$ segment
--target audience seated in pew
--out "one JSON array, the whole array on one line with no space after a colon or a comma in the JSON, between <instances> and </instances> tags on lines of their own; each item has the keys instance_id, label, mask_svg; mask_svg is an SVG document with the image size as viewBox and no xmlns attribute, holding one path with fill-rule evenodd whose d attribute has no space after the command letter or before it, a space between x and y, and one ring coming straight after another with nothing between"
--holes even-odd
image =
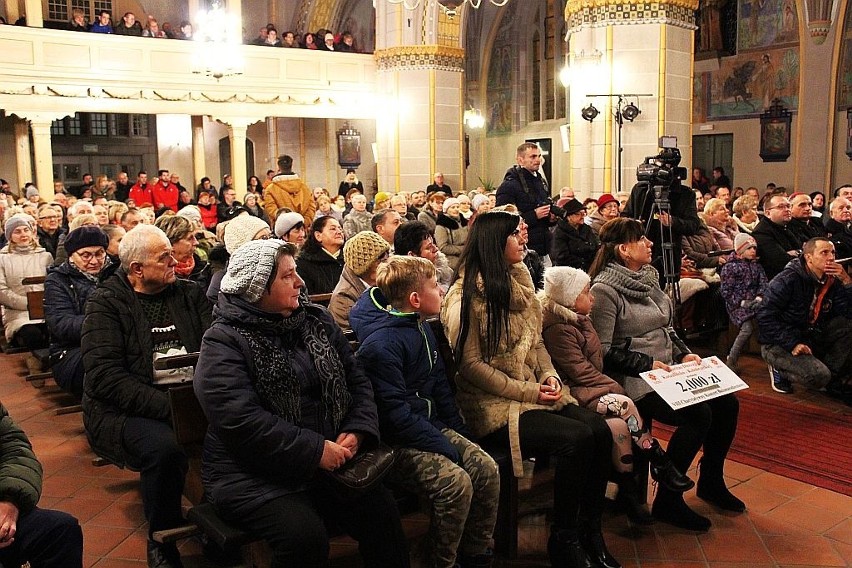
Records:
<instances>
[{"instance_id":1,"label":"audience seated in pew","mask_svg":"<svg viewBox=\"0 0 852 568\"><path fill-rule=\"evenodd\" d=\"M176 278L172 246L163 231L152 225L139 225L124 237L119 248L121 268L97 288L87 304L81 342L84 370L83 420L89 442L96 454L122 467L126 465L140 471L141 489L148 529L147 553L149 566L178 567L182 565L175 544L158 544L152 540L154 532L177 527L184 523L181 512L181 498L187 467L187 459L172 430L166 393L155 386L154 361L160 354L198 351L202 336L211 323L211 306L196 283Z\"/></svg>"},{"instance_id":2,"label":"audience seated in pew","mask_svg":"<svg viewBox=\"0 0 852 568\"><path fill-rule=\"evenodd\" d=\"M118 267L113 265L106 253L109 241L105 233L97 227L85 226L73 230L65 240L64 246L68 256L67 260L57 267L50 270L44 285L44 302L45 318L50 334L50 357L53 374L57 384L78 399L83 397L83 365L80 345L87 301L95 290L99 279L113 272Z\"/></svg>"},{"instance_id":3,"label":"audience seated in pew","mask_svg":"<svg viewBox=\"0 0 852 568\"><path fill-rule=\"evenodd\" d=\"M430 502L430 526L427 541L426 564L441 568L490 567L492 556L490 545L496 521L500 488L498 467L491 456L470 440L470 434L459 413L432 330L422 320L439 314L443 294L438 284L434 265L426 259L406 256L395 256L378 266L377 285L361 295L348 318L360 342L358 358L373 386L383 439L396 448L396 460L387 482L425 497Z\"/></svg>"},{"instance_id":4,"label":"audience seated in pew","mask_svg":"<svg viewBox=\"0 0 852 568\"><path fill-rule=\"evenodd\" d=\"M554 481L554 513L547 553L554 566L588 566L588 556L601 565L616 568L620 565L608 551L601 530L601 519L610 464L612 441L610 432L601 416L578 405L563 385L542 343L542 312L529 271L523 263L524 244L520 215L500 211L484 214L477 219L468 237L468 245L460 260L458 277L443 302L441 318L460 364L456 398L471 431L485 446L496 445L511 449L515 476L523 476L522 457L539 454L555 455L557 462Z\"/></svg>"},{"instance_id":5,"label":"audience seated in pew","mask_svg":"<svg viewBox=\"0 0 852 568\"><path fill-rule=\"evenodd\" d=\"M202 474L207 494L220 515L264 538L273 550L272 566L325 566L330 550L325 520L333 520L357 541L366 566L377 568L407 567L409 563L407 546L393 495L380 484L370 492L346 502L328 486L321 472L335 470L379 440L379 426L372 390L339 327L325 309L305 301L301 293L303 283L296 270L294 245L276 240L249 241L233 253L221 285L216 323L205 333L193 386L210 425L205 443Z\"/></svg>"}]
</instances>

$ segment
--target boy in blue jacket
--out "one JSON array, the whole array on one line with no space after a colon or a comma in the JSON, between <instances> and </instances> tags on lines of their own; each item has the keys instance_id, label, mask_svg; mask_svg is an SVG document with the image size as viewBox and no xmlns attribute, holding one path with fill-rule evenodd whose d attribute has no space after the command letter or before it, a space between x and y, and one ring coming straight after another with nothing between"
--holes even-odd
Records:
<instances>
[{"instance_id":1,"label":"boy in blue jacket","mask_svg":"<svg viewBox=\"0 0 852 568\"><path fill-rule=\"evenodd\" d=\"M394 256L378 268L377 285L363 293L349 315L350 324L361 342L357 357L372 384L378 409L382 439L396 448L396 462L388 478L389 482L427 498L431 504L431 522L428 543L429 565L438 568L490 566L492 556L489 547L496 519L499 490L498 467L489 455L466 437L467 429L460 415L431 328L422 321L439 313L442 297L433 263L420 257Z\"/></svg>"}]
</instances>

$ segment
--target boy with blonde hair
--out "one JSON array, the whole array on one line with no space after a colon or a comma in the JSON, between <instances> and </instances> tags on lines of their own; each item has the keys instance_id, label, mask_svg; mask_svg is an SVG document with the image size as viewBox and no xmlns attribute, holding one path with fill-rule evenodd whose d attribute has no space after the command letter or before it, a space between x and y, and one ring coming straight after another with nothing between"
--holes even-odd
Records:
<instances>
[{"instance_id":1,"label":"boy with blonde hair","mask_svg":"<svg viewBox=\"0 0 852 568\"><path fill-rule=\"evenodd\" d=\"M459 414L432 329L422 321L439 313L443 294L438 284L434 265L424 258L394 255L378 269L376 286L363 293L349 315L350 324L361 342L358 358L374 389L383 440L395 447L397 459L387 481L427 498L431 504L431 522L427 546L429 565L438 568L491 566L492 555L489 547L496 519L499 484L498 467L489 455L466 437L467 429Z\"/></svg>"}]
</instances>

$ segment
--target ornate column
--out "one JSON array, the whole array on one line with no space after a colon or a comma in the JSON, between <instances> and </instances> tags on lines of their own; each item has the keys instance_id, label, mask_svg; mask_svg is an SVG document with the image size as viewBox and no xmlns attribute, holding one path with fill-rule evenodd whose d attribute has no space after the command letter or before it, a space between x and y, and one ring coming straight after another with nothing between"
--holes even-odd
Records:
<instances>
[{"instance_id":1,"label":"ornate column","mask_svg":"<svg viewBox=\"0 0 852 568\"><path fill-rule=\"evenodd\" d=\"M229 13L236 21L231 22L231 29L237 33L237 38L242 37L243 22L242 13L241 0L227 0L227 8Z\"/></svg>"},{"instance_id":2,"label":"ornate column","mask_svg":"<svg viewBox=\"0 0 852 568\"><path fill-rule=\"evenodd\" d=\"M26 120L16 119L14 124L15 138L15 146L18 186L22 189L24 184L33 179L33 174L31 154L31 149L28 124Z\"/></svg>"},{"instance_id":3,"label":"ornate column","mask_svg":"<svg viewBox=\"0 0 852 568\"><path fill-rule=\"evenodd\" d=\"M460 16L450 21L436 2L425 2L417 10L406 10L403 5L380 2L376 4L377 46L375 53L377 64L377 92L382 110L377 118L378 176L380 190L393 191L423 189L432 182L432 174L438 170L444 173L448 184L456 191L463 189L464 167L462 156L463 138L462 120L463 106L464 51L459 45Z\"/></svg>"},{"instance_id":4,"label":"ornate column","mask_svg":"<svg viewBox=\"0 0 852 568\"><path fill-rule=\"evenodd\" d=\"M188 19L193 25L193 31L195 31L195 27L197 24L196 20L196 16L201 7L200 0L188 0L187 4L189 17Z\"/></svg>"},{"instance_id":5,"label":"ornate column","mask_svg":"<svg viewBox=\"0 0 852 568\"><path fill-rule=\"evenodd\" d=\"M43 27L43 9L41 0L24 0L24 5L27 23L27 26L32 27ZM52 190L52 182L51 184L51 192Z\"/></svg>"},{"instance_id":6,"label":"ornate column","mask_svg":"<svg viewBox=\"0 0 852 568\"><path fill-rule=\"evenodd\" d=\"M230 146L230 170L238 200L242 201L246 192L247 180L247 155L246 151L247 127L252 124L264 120L264 117L228 116L218 116L214 119L226 125Z\"/></svg>"},{"instance_id":7,"label":"ornate column","mask_svg":"<svg viewBox=\"0 0 852 568\"><path fill-rule=\"evenodd\" d=\"M206 175L206 165L203 122L203 116L192 115L191 119L192 135L192 160L193 166L194 188L200 181L200 179Z\"/></svg>"},{"instance_id":8,"label":"ornate column","mask_svg":"<svg viewBox=\"0 0 852 568\"><path fill-rule=\"evenodd\" d=\"M51 137L50 129L53 118L30 118L30 126L32 130L35 168L35 181L41 196L46 201L52 201L54 194L53 180Z\"/></svg>"},{"instance_id":9,"label":"ornate column","mask_svg":"<svg viewBox=\"0 0 852 568\"><path fill-rule=\"evenodd\" d=\"M626 102L634 102L642 112L634 122L624 122L622 130L622 190L629 192L635 182L635 168L645 157L658 154L658 138L663 135L677 136L683 164L688 168L691 161L691 111L694 29L694 11L698 5L697 0L663 0L656 2L637 0L602 0L598 2L568 0L565 11L569 40L569 56L601 52L600 64L572 65L569 106L571 130L571 155L572 183L585 182L594 195L616 191L618 149L617 144L617 118L613 115L618 97L588 97L626 93L652 94L650 97L626 97ZM581 118L581 109L592 103L601 113L592 123Z\"/></svg>"}]
</instances>

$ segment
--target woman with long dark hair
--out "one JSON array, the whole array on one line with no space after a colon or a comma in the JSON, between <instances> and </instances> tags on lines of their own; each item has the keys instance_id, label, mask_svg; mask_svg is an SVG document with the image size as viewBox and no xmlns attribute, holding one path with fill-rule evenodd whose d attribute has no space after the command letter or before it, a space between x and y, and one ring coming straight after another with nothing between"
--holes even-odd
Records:
<instances>
[{"instance_id":1,"label":"woman with long dark hair","mask_svg":"<svg viewBox=\"0 0 852 568\"><path fill-rule=\"evenodd\" d=\"M308 294L325 294L333 291L339 280L344 266L342 251L344 240L343 231L338 221L334 217L327 216L316 219L311 226L308 237L297 258L297 264L300 275L304 281Z\"/></svg>"},{"instance_id":2,"label":"woman with long dark hair","mask_svg":"<svg viewBox=\"0 0 852 568\"><path fill-rule=\"evenodd\" d=\"M601 416L579 406L563 385L542 343L542 312L530 274L523 261L525 239L519 215L500 211L481 215L473 226L459 262L459 273L444 301L441 318L459 361L457 401L473 434L486 446L500 446L511 450L515 476L522 476L522 457L548 453L556 457L554 488L554 520L548 545L548 553L553 566L576 568L594 565L615 568L621 566L607 550L601 531L600 521L609 469L612 437Z\"/></svg>"},{"instance_id":3,"label":"woman with long dark hair","mask_svg":"<svg viewBox=\"0 0 852 568\"><path fill-rule=\"evenodd\" d=\"M672 327L672 305L668 296L660 289L657 270L651 266L652 242L645 237L642 225L634 219L620 218L605 223L599 234L602 245L590 269L591 291L595 301L591 314L593 324L600 337L604 358L604 371L623 386L627 394L635 403L646 423L652 419L678 427L667 448L667 454L678 471L686 472L700 448L704 450L697 487L697 496L722 509L738 512L745 511L745 504L728 491L723 476L724 461L736 431L739 401L732 393L674 411L638 374L655 369L668 370L672 364L684 362L701 362L676 336ZM680 494L660 485L651 512L656 519L688 530L707 531L711 524L710 520L689 508Z\"/></svg>"}]
</instances>

